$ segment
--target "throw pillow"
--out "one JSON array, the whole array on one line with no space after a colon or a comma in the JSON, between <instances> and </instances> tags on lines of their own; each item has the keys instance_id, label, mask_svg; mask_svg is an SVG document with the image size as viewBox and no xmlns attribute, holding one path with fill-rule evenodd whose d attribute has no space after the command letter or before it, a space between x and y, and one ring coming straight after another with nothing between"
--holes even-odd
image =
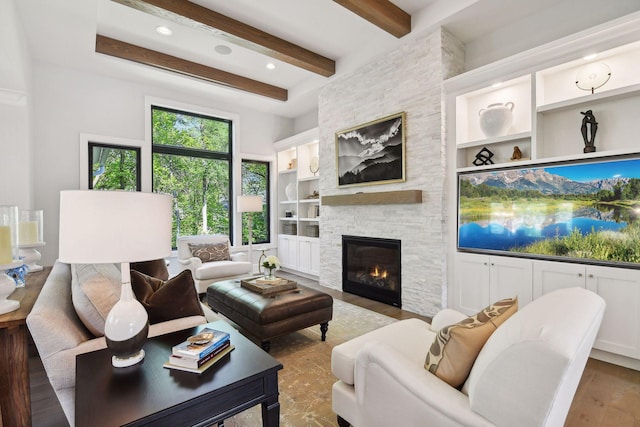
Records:
<instances>
[{"instance_id":1,"label":"throw pillow","mask_svg":"<svg viewBox=\"0 0 640 427\"><path fill-rule=\"evenodd\" d=\"M425 369L432 373L453 387L460 388L468 376L479 353L491 334L518 309L517 297L498 301L475 315L467 318L455 324L443 327L436 336L427 355L425 362Z\"/></svg>"},{"instance_id":2,"label":"throw pillow","mask_svg":"<svg viewBox=\"0 0 640 427\"><path fill-rule=\"evenodd\" d=\"M122 285L119 265L113 264L71 264L71 271L72 279L71 284L72 302L79 319L92 334L97 337L104 336L104 327L107 316L113 306L119 300Z\"/></svg>"},{"instance_id":3,"label":"throw pillow","mask_svg":"<svg viewBox=\"0 0 640 427\"><path fill-rule=\"evenodd\" d=\"M229 246L227 241L213 244L210 243L206 244L193 244L189 243L188 246L193 256L200 258L203 263L215 261L219 261L230 260Z\"/></svg>"},{"instance_id":4,"label":"throw pillow","mask_svg":"<svg viewBox=\"0 0 640 427\"><path fill-rule=\"evenodd\" d=\"M194 284L190 270L185 270L174 277L164 281L133 270L131 274L131 283L133 291L136 297L145 308L149 316L149 322L152 324L179 318L196 315L204 315Z\"/></svg>"},{"instance_id":5,"label":"throw pillow","mask_svg":"<svg viewBox=\"0 0 640 427\"><path fill-rule=\"evenodd\" d=\"M150 261L130 263L130 269L140 272L149 276L157 278L162 280L166 280L169 278L169 274L166 263L165 259L159 259Z\"/></svg>"}]
</instances>

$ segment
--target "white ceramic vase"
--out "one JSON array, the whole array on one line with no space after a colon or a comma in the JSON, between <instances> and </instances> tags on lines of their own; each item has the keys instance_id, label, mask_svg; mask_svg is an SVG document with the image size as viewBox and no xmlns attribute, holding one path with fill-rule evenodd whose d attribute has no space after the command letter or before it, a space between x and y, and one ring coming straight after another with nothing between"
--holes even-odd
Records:
<instances>
[{"instance_id":1,"label":"white ceramic vase","mask_svg":"<svg viewBox=\"0 0 640 427\"><path fill-rule=\"evenodd\" d=\"M289 183L285 188L285 192L286 196L289 201L295 201L296 199L296 184L294 183Z\"/></svg>"},{"instance_id":2,"label":"white ceramic vase","mask_svg":"<svg viewBox=\"0 0 640 427\"><path fill-rule=\"evenodd\" d=\"M513 120L513 115L512 111L514 107L514 102L507 102L505 103L496 103L488 105L488 107L479 111L480 121L480 128L487 138L502 136L506 135L509 131Z\"/></svg>"},{"instance_id":3,"label":"white ceramic vase","mask_svg":"<svg viewBox=\"0 0 640 427\"><path fill-rule=\"evenodd\" d=\"M0 314L8 313L15 310L19 308L19 301L12 300L8 300L7 297L13 293L16 288L16 284L14 280L10 277L3 271L0 271Z\"/></svg>"}]
</instances>

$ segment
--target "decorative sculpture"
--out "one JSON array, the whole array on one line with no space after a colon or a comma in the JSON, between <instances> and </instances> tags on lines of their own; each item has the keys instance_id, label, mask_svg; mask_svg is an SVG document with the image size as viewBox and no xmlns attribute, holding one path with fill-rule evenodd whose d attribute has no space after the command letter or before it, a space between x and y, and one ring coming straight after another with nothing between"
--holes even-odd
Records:
<instances>
[{"instance_id":1,"label":"decorative sculpture","mask_svg":"<svg viewBox=\"0 0 640 427\"><path fill-rule=\"evenodd\" d=\"M512 156L510 159L511 160L520 160L522 157L522 153L518 146L514 146L514 148Z\"/></svg>"},{"instance_id":2,"label":"decorative sculpture","mask_svg":"<svg viewBox=\"0 0 640 427\"><path fill-rule=\"evenodd\" d=\"M475 159L472 163L476 166L487 165L493 164L492 158L494 154L489 150L485 147L483 147L483 148L480 152L476 154Z\"/></svg>"},{"instance_id":3,"label":"decorative sculpture","mask_svg":"<svg viewBox=\"0 0 640 427\"><path fill-rule=\"evenodd\" d=\"M591 110L587 110L586 112L580 112L584 116L582 120L581 131L585 146L583 152L586 153L595 152L596 148L594 144L595 142L595 136L598 128L598 124Z\"/></svg>"}]
</instances>

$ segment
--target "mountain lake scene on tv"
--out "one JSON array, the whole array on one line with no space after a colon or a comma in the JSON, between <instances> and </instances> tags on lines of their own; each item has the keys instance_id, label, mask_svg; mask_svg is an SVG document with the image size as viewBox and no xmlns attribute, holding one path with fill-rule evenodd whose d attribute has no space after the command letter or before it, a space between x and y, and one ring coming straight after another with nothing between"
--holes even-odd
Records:
<instances>
[{"instance_id":1,"label":"mountain lake scene on tv","mask_svg":"<svg viewBox=\"0 0 640 427\"><path fill-rule=\"evenodd\" d=\"M471 173L459 174L459 202L458 247L462 249L514 252L540 256L580 258L613 262L640 263L640 224L637 220L640 213L640 159L621 160Z\"/></svg>"}]
</instances>

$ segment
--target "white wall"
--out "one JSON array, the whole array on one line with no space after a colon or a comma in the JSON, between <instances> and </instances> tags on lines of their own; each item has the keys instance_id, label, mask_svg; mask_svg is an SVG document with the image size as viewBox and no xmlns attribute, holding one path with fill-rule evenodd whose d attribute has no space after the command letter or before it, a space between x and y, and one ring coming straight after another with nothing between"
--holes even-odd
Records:
<instances>
[{"instance_id":1,"label":"white wall","mask_svg":"<svg viewBox=\"0 0 640 427\"><path fill-rule=\"evenodd\" d=\"M1 162L0 171L0 204L7 205L16 205L22 209L32 209L32 179L30 167L31 163L32 141L29 126L31 114L31 75L30 60L26 49L27 41L12 1L0 1L0 158Z\"/></svg>"},{"instance_id":2,"label":"white wall","mask_svg":"<svg viewBox=\"0 0 640 427\"><path fill-rule=\"evenodd\" d=\"M532 48L590 28L614 19L640 10L640 0L615 0L611 1L595 0L562 0L553 2L551 6L523 18L498 27L493 30L470 41L465 44L465 70L471 70ZM488 12L499 15L500 9L499 5ZM493 7L489 4L477 4L481 8ZM506 7L518 7L513 4Z\"/></svg>"},{"instance_id":3,"label":"white wall","mask_svg":"<svg viewBox=\"0 0 640 427\"><path fill-rule=\"evenodd\" d=\"M155 97L232 113L239 117L239 126L237 130L237 153L264 155L274 155L272 142L291 129L293 125L291 120L243 108L220 104L205 98L187 97L181 93L164 88L142 85L70 69L38 63L34 67L35 118L34 127L35 148L34 159L34 197L37 207L44 210L44 229L46 245L42 250L43 257L42 265L51 265L57 257L59 190L79 188L79 156L80 133L86 133L141 140L145 140L145 97Z\"/></svg>"},{"instance_id":4,"label":"white wall","mask_svg":"<svg viewBox=\"0 0 640 427\"><path fill-rule=\"evenodd\" d=\"M364 66L355 72L330 83L321 91L319 103L320 153L321 164L320 193L324 196L329 195L398 190L423 190L423 203L407 205L322 206L320 241L321 250L320 284L335 289L342 289L342 238L343 234L394 239L401 239L402 275L402 308L425 315L432 315L442 308L446 298L446 279L443 248L445 236L443 198L445 174L444 144L443 140L442 79L457 74L462 70L463 54L462 45L445 32L438 30L409 41L397 49ZM362 187L336 188L335 133L401 111L406 112L406 182Z\"/></svg>"}]
</instances>

